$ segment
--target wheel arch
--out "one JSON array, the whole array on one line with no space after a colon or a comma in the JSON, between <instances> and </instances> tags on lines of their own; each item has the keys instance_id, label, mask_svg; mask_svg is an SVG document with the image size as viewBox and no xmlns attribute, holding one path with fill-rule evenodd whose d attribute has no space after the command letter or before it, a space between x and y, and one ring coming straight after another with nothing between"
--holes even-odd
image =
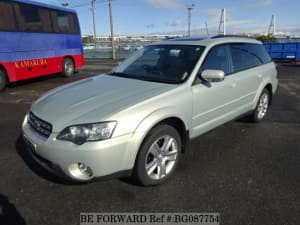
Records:
<instances>
[{"instance_id":1,"label":"wheel arch","mask_svg":"<svg viewBox=\"0 0 300 225\"><path fill-rule=\"evenodd\" d=\"M166 124L176 129L179 134L181 138L181 142L182 146L181 145L181 150L183 153L186 152L187 148L189 145L189 132L186 128L185 124L184 123L180 118L176 117L170 117L166 118L157 123L152 129L157 126L164 124Z\"/></svg>"},{"instance_id":2,"label":"wheel arch","mask_svg":"<svg viewBox=\"0 0 300 225\"><path fill-rule=\"evenodd\" d=\"M61 66L61 75L65 77L70 77L74 75L76 68L76 61L72 56L66 55L67 56L63 56ZM72 68L71 66L72 63Z\"/></svg>"},{"instance_id":3,"label":"wheel arch","mask_svg":"<svg viewBox=\"0 0 300 225\"><path fill-rule=\"evenodd\" d=\"M62 61L63 63L64 59L68 58L71 59L74 65L74 67L76 67L76 63L74 57L71 55L65 55L64 57L63 55Z\"/></svg>"},{"instance_id":4,"label":"wheel arch","mask_svg":"<svg viewBox=\"0 0 300 225\"><path fill-rule=\"evenodd\" d=\"M181 138L181 150L183 153L186 152L189 146L189 131L183 120L181 119L177 116L167 116L169 117L165 117L157 121L150 126L148 128L146 132L145 131L145 135L142 140L138 149L140 149L140 148L144 142L150 132L158 126L165 124L171 126L176 129L176 130L179 134Z\"/></svg>"},{"instance_id":5,"label":"wheel arch","mask_svg":"<svg viewBox=\"0 0 300 225\"><path fill-rule=\"evenodd\" d=\"M3 70L5 73L5 75L7 82L11 82L10 81L7 70L4 65L0 64L0 70Z\"/></svg>"},{"instance_id":6,"label":"wheel arch","mask_svg":"<svg viewBox=\"0 0 300 225\"><path fill-rule=\"evenodd\" d=\"M269 93L270 100L269 103L270 106L272 102L273 92L273 87L271 83L269 82L262 84L257 91L252 106L252 110L254 110L258 102L260 96L264 89L267 89Z\"/></svg>"},{"instance_id":7,"label":"wheel arch","mask_svg":"<svg viewBox=\"0 0 300 225\"><path fill-rule=\"evenodd\" d=\"M269 84L265 85L264 89L267 89L268 90L270 99L269 104L270 106L272 104L273 94L272 88L272 84L271 83L267 83Z\"/></svg>"},{"instance_id":8,"label":"wheel arch","mask_svg":"<svg viewBox=\"0 0 300 225\"><path fill-rule=\"evenodd\" d=\"M178 132L181 138L182 145L181 146L181 152L186 152L189 146L189 142L190 138L189 133L189 120L184 118L188 117L189 119L190 115L185 115L184 111L182 112L178 108L170 106L166 106L151 112L135 125L135 127L131 135L130 141L126 149L126 157L124 160L124 167L128 167L130 169L134 168L138 154L139 154L140 150L149 134L154 128L162 124L167 124L175 128Z\"/></svg>"}]
</instances>

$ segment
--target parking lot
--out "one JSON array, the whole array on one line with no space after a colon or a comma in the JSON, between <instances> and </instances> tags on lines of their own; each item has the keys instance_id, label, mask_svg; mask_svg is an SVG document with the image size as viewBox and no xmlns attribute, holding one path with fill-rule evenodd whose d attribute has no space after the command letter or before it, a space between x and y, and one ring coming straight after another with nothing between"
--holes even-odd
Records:
<instances>
[{"instance_id":1,"label":"parking lot","mask_svg":"<svg viewBox=\"0 0 300 225\"><path fill-rule=\"evenodd\" d=\"M154 187L144 187L136 186L127 179L116 179L104 181L98 181L87 184L71 184L57 179L46 172L28 158L21 136L21 124L25 114L30 109L30 104L46 91L61 85L111 70L117 61L98 59L91 59L86 61L86 66L80 70L73 78L63 78L58 75L51 75L44 77L11 84L0 96L0 201L0 224L33 225L72 225L79 224L79 212L219 212L221 216L221 224L255 224L298 225L300 220L300 65L288 64L281 64L279 71L279 86L268 115L262 123L254 124L241 120L228 123L198 138L192 142L191 150L182 157L179 165L172 178L162 185ZM1 216L1 211L6 217Z\"/></svg>"}]
</instances>

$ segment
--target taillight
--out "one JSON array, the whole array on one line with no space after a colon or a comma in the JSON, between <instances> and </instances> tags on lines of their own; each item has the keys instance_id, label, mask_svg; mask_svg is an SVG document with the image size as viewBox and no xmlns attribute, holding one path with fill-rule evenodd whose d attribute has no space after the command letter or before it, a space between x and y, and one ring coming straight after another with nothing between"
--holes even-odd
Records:
<instances>
[{"instance_id":1,"label":"taillight","mask_svg":"<svg viewBox=\"0 0 300 225\"><path fill-rule=\"evenodd\" d=\"M278 73L279 69L279 65L276 63L274 63L275 67Z\"/></svg>"}]
</instances>

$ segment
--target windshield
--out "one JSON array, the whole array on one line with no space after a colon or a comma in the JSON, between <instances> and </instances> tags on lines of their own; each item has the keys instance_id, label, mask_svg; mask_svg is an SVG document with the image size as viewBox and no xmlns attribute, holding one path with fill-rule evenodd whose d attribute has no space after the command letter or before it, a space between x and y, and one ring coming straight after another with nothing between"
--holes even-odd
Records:
<instances>
[{"instance_id":1,"label":"windshield","mask_svg":"<svg viewBox=\"0 0 300 225\"><path fill-rule=\"evenodd\" d=\"M111 74L112 75L157 82L174 83L181 83L185 81L188 77L192 71L195 65L202 53L204 48L203 46L179 45L151 45L145 47L130 57L115 69Z\"/></svg>"}]
</instances>

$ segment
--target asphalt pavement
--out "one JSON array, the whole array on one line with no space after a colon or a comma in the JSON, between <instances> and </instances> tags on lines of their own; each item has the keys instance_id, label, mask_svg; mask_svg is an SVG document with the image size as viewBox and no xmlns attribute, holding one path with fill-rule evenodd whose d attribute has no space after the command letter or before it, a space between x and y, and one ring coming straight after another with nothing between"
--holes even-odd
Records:
<instances>
[{"instance_id":1,"label":"asphalt pavement","mask_svg":"<svg viewBox=\"0 0 300 225\"><path fill-rule=\"evenodd\" d=\"M194 140L191 147L191 151L183 155L176 171L170 180L162 185L154 187L143 187L137 186L127 179L116 179L94 182L87 184L71 184L55 178L43 170L28 157L21 137L21 123L32 102L45 92L60 85L109 71L118 62L106 59L89 59L74 77L68 78L63 78L56 74L12 84L0 95L0 224L33 225L72 225L79 224L79 213L84 212L219 212L221 216L221 224L262 225L298 225L300 220L300 65L288 64L281 64L279 71L279 86L268 115L264 121L258 124L248 123L241 120L228 123Z\"/></svg>"}]
</instances>

